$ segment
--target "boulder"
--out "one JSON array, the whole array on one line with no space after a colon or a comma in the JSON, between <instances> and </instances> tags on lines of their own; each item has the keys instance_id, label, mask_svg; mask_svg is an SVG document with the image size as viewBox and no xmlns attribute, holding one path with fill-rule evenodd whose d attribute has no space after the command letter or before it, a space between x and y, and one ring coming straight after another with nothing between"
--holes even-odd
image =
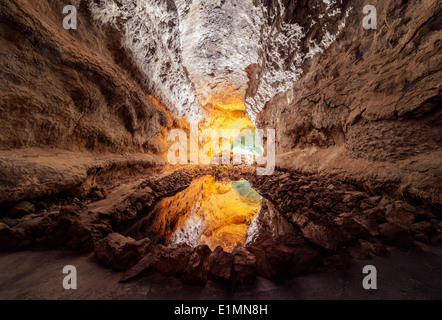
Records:
<instances>
[{"instance_id":1,"label":"boulder","mask_svg":"<svg viewBox=\"0 0 442 320\"><path fill-rule=\"evenodd\" d=\"M392 223L385 223L380 225L380 235L387 240L390 244L395 245L402 247L409 247L413 245L413 239L410 233L409 229L397 225Z\"/></svg>"},{"instance_id":2,"label":"boulder","mask_svg":"<svg viewBox=\"0 0 442 320\"><path fill-rule=\"evenodd\" d=\"M146 274L151 271L155 270L155 263L157 262L159 254L161 249L159 249L156 246L154 249L139 261L132 267L124 273L119 282L127 282Z\"/></svg>"},{"instance_id":3,"label":"boulder","mask_svg":"<svg viewBox=\"0 0 442 320\"><path fill-rule=\"evenodd\" d=\"M403 201L397 201L392 205L387 206L387 208L385 216L389 222L402 226L407 227L415 222L415 208L409 204Z\"/></svg>"},{"instance_id":4,"label":"boulder","mask_svg":"<svg viewBox=\"0 0 442 320\"><path fill-rule=\"evenodd\" d=\"M96 242L112 231L109 221L103 219L100 221L94 221L88 214L84 213L80 207L76 206L65 206L61 208L56 220L47 230L43 239L42 242L50 245L59 246L65 246L71 249L78 250L82 252L89 252L93 250Z\"/></svg>"},{"instance_id":5,"label":"boulder","mask_svg":"<svg viewBox=\"0 0 442 320\"><path fill-rule=\"evenodd\" d=\"M181 275L185 270L189 261L190 257L194 250L192 247L184 243L178 243L164 248L159 255L158 259L155 264L155 268L160 272L173 275Z\"/></svg>"},{"instance_id":6,"label":"boulder","mask_svg":"<svg viewBox=\"0 0 442 320\"><path fill-rule=\"evenodd\" d=\"M347 217L345 217L340 219L337 223L346 238L347 242L348 241L355 239L365 238L369 236L370 236L370 234L368 230L362 225L351 218Z\"/></svg>"},{"instance_id":7,"label":"boulder","mask_svg":"<svg viewBox=\"0 0 442 320\"><path fill-rule=\"evenodd\" d=\"M39 216L22 222L18 224L17 223L17 227L23 229L27 235L29 235L31 239L36 239L42 237L45 233L47 229L51 226L53 222L49 217L43 216Z\"/></svg>"},{"instance_id":8,"label":"boulder","mask_svg":"<svg viewBox=\"0 0 442 320\"><path fill-rule=\"evenodd\" d=\"M5 224L0 222L0 251L4 251L21 250L27 249L31 244L31 240L22 228L12 227L12 228Z\"/></svg>"},{"instance_id":9,"label":"boulder","mask_svg":"<svg viewBox=\"0 0 442 320\"><path fill-rule=\"evenodd\" d=\"M182 275L182 279L183 283L187 284L196 285L203 285L207 282L209 273L209 258L212 252L210 248L206 245L198 245L191 256L184 272Z\"/></svg>"},{"instance_id":10,"label":"boulder","mask_svg":"<svg viewBox=\"0 0 442 320\"><path fill-rule=\"evenodd\" d=\"M422 221L413 224L410 226L410 230L415 234L423 234L428 235L430 236L434 234L436 230L432 224L426 221Z\"/></svg>"},{"instance_id":11,"label":"boulder","mask_svg":"<svg viewBox=\"0 0 442 320\"><path fill-rule=\"evenodd\" d=\"M47 230L45 234L45 243L50 244L56 246L60 246L65 244L71 237L70 235L72 226L80 219L80 208L73 206L66 206L61 208L59 214L55 223L50 226Z\"/></svg>"},{"instance_id":12,"label":"boulder","mask_svg":"<svg viewBox=\"0 0 442 320\"><path fill-rule=\"evenodd\" d=\"M289 267L292 257L292 250L283 244L277 241L267 234L260 234L251 245L247 246L247 250L255 256L256 260L256 270L258 274L264 277L273 277L286 271Z\"/></svg>"},{"instance_id":13,"label":"boulder","mask_svg":"<svg viewBox=\"0 0 442 320\"><path fill-rule=\"evenodd\" d=\"M234 257L232 253L224 251L222 247L218 246L211 254L209 258L209 278L216 281L228 281L230 278L232 273L232 269Z\"/></svg>"},{"instance_id":14,"label":"boulder","mask_svg":"<svg viewBox=\"0 0 442 320\"><path fill-rule=\"evenodd\" d=\"M147 238L137 241L129 237L126 237L118 233L111 233L104 238L95 242L95 253L98 260L104 265L112 267L113 270L118 271L127 270L136 264L151 248L151 241Z\"/></svg>"},{"instance_id":15,"label":"boulder","mask_svg":"<svg viewBox=\"0 0 442 320\"><path fill-rule=\"evenodd\" d=\"M340 242L346 240L342 232L337 225L330 221L325 220L315 222L311 221L301 230L303 235L306 239L323 248L329 251L336 251Z\"/></svg>"},{"instance_id":16,"label":"boulder","mask_svg":"<svg viewBox=\"0 0 442 320\"><path fill-rule=\"evenodd\" d=\"M384 216L385 213L379 208L371 208L373 209L366 210L358 214L351 217L352 219L364 227L370 234L370 235L375 236L379 235L379 225L388 221Z\"/></svg>"},{"instance_id":17,"label":"boulder","mask_svg":"<svg viewBox=\"0 0 442 320\"><path fill-rule=\"evenodd\" d=\"M24 201L16 205L7 212L6 216L13 218L20 218L29 214L31 214L35 212L35 208L33 204L27 201Z\"/></svg>"},{"instance_id":18,"label":"boulder","mask_svg":"<svg viewBox=\"0 0 442 320\"><path fill-rule=\"evenodd\" d=\"M431 243L432 245L442 247L442 234L439 234L435 235L435 236L431 238Z\"/></svg>"},{"instance_id":19,"label":"boulder","mask_svg":"<svg viewBox=\"0 0 442 320\"><path fill-rule=\"evenodd\" d=\"M297 236L288 234L275 238L289 248L291 249L291 258L290 263L287 270L289 274L294 275L315 271L320 265L322 261L321 254L315 249L309 246L305 240L301 236Z\"/></svg>"},{"instance_id":20,"label":"boulder","mask_svg":"<svg viewBox=\"0 0 442 320\"><path fill-rule=\"evenodd\" d=\"M235 285L250 284L254 282L256 277L256 259L254 255L245 249L245 248L242 244L238 244L234 249L232 253L234 257L233 261L233 265L231 278L231 282Z\"/></svg>"}]
</instances>

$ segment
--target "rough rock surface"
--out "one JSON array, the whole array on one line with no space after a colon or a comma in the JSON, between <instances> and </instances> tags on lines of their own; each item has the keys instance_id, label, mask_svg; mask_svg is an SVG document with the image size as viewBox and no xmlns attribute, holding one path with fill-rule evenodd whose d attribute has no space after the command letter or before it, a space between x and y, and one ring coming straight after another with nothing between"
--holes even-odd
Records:
<instances>
[{"instance_id":1,"label":"rough rock surface","mask_svg":"<svg viewBox=\"0 0 442 320\"><path fill-rule=\"evenodd\" d=\"M209 258L209 278L213 280L227 282L230 278L232 273L232 269L234 258L233 254L229 252L225 252L222 247L218 246L211 254Z\"/></svg>"},{"instance_id":2,"label":"rough rock surface","mask_svg":"<svg viewBox=\"0 0 442 320\"><path fill-rule=\"evenodd\" d=\"M185 271L190 258L194 250L194 249L186 244L177 244L164 248L160 253L158 259L155 264L155 268L160 272L173 275L181 275Z\"/></svg>"},{"instance_id":3,"label":"rough rock surface","mask_svg":"<svg viewBox=\"0 0 442 320\"><path fill-rule=\"evenodd\" d=\"M306 173L321 172L335 175L362 186L375 193L388 193L430 205L441 211L442 197L441 186L442 168L440 164L441 154L441 51L441 16L440 3L433 1L407 1L391 0L372 3L377 9L377 30L367 30L362 27L364 1L342 1L344 7L352 6L345 26L329 48L320 53L303 65L303 73L290 89L270 99L257 118L256 126L276 129L277 152L281 154L276 166L288 170L295 170Z\"/></svg>"},{"instance_id":4,"label":"rough rock surface","mask_svg":"<svg viewBox=\"0 0 442 320\"><path fill-rule=\"evenodd\" d=\"M254 282L256 275L256 259L254 255L247 250L246 250L244 246L239 243L232 252L234 258L231 278L231 282L236 285L250 284Z\"/></svg>"},{"instance_id":5,"label":"rough rock surface","mask_svg":"<svg viewBox=\"0 0 442 320\"><path fill-rule=\"evenodd\" d=\"M290 248L287 247L283 244L271 238L271 236L262 233L251 245L247 246L247 250L251 252L256 257L256 269L258 274L265 277L271 277L283 273L287 269L292 257Z\"/></svg>"},{"instance_id":6,"label":"rough rock surface","mask_svg":"<svg viewBox=\"0 0 442 320\"><path fill-rule=\"evenodd\" d=\"M351 258L364 259L388 253L390 246L411 247L415 241L442 246L441 86L441 10L439 1L377 1L378 29L366 31L362 26L364 1L286 0L219 0L208 3L198 0L165 0L136 3L128 0L74 1L79 13L77 30L63 30L63 1L4 0L0 4L1 91L0 104L0 250L24 250L37 245L62 246L84 252L95 250L99 261L117 270L129 269L120 280L128 281L152 270L180 276L184 282L202 284L208 279L250 285L257 274L269 277L313 271L320 265L339 269L348 266ZM251 226L246 246L239 244L231 254L218 247L212 253L205 247L193 248L181 243L165 247L164 234L149 234L156 204L188 187L193 180L209 174L219 181L247 180L262 197L262 207ZM256 176L254 166L191 166L184 168L164 168L165 139L168 129L188 126L188 121L203 117L213 95L220 99L235 97L234 102L243 105L258 128L276 129L277 168L272 176ZM175 226L172 218L164 230L171 233Z\"/></svg>"},{"instance_id":7,"label":"rough rock surface","mask_svg":"<svg viewBox=\"0 0 442 320\"><path fill-rule=\"evenodd\" d=\"M135 265L151 248L151 243L150 239L145 239L137 241L129 237L126 237L117 233L111 233L105 237L95 242L94 246L95 248L95 254L98 260L104 265L111 266L113 270L119 271L128 269Z\"/></svg>"},{"instance_id":8,"label":"rough rock surface","mask_svg":"<svg viewBox=\"0 0 442 320\"><path fill-rule=\"evenodd\" d=\"M84 1L75 3L78 10L76 30L65 30L62 25L64 1L53 0L40 3L28 0L2 1L0 8L1 76L0 115L0 204L71 191L83 183L87 185L96 178L94 172L123 169L159 165L161 159L145 158L134 156L123 157L122 153L143 153L156 154L164 152L162 129L171 123L170 113L153 98L148 79L144 81L138 66L133 61L130 53L121 48L121 36L116 29L98 27L91 19L89 10Z\"/></svg>"},{"instance_id":9,"label":"rough rock surface","mask_svg":"<svg viewBox=\"0 0 442 320\"><path fill-rule=\"evenodd\" d=\"M125 282L130 281L147 273L154 270L155 263L156 263L159 255L159 251L162 248L156 247L152 251L140 260L139 262L124 273L120 280L120 282Z\"/></svg>"},{"instance_id":10,"label":"rough rock surface","mask_svg":"<svg viewBox=\"0 0 442 320\"><path fill-rule=\"evenodd\" d=\"M83 5L79 6L78 26L76 30L65 30L62 26L64 2L60 1L49 1L36 5L31 1L22 0L18 1L3 1L0 7L0 13L2 24L2 76L0 80L2 89L1 104L2 109L0 149L44 146L59 147L72 150L114 151L145 151L153 144L155 136L167 122L168 118L165 111L154 105L144 87L137 77L136 68L125 51L121 49L118 33L107 28L101 29L93 23Z\"/></svg>"},{"instance_id":11,"label":"rough rock surface","mask_svg":"<svg viewBox=\"0 0 442 320\"><path fill-rule=\"evenodd\" d=\"M207 245L200 245L195 248L193 253L182 275L182 279L184 283L188 284L199 285L203 285L207 282L208 278L210 265L209 264L209 258L212 252Z\"/></svg>"}]
</instances>

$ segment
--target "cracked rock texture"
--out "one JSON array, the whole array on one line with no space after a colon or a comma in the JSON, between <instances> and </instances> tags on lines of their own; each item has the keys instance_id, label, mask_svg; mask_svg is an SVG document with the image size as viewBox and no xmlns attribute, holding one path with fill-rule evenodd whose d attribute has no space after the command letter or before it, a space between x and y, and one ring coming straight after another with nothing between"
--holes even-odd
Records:
<instances>
[{"instance_id":1,"label":"cracked rock texture","mask_svg":"<svg viewBox=\"0 0 442 320\"><path fill-rule=\"evenodd\" d=\"M442 184L441 147L442 143L441 114L442 44L440 40L442 11L440 1L373 1L378 13L378 30L365 30L362 26L364 1L351 1L352 10L347 18L347 24L330 47L317 55L303 67L303 73L289 90L276 96L268 101L256 120L257 127L276 128L277 153L282 154L276 164L281 168L306 172L322 172L338 176L365 187L372 192L390 194L418 203L427 203L440 212L442 201Z\"/></svg>"},{"instance_id":2,"label":"cracked rock texture","mask_svg":"<svg viewBox=\"0 0 442 320\"><path fill-rule=\"evenodd\" d=\"M125 0L79 0L72 2L78 8L78 30L65 30L62 26L64 2L60 1L6 0L0 4L1 27L0 136L1 162L0 179L7 188L0 202L11 202L94 186L95 155L99 153L99 159L109 173L134 168L133 161L114 170L114 156L108 158L107 153L162 155L166 150L165 135L169 128L186 126L183 122L203 119L214 97L242 104L257 127L276 130L278 165L281 169L337 175L374 193L390 194L441 211L441 88L441 69L441 4L437 1L374 0L370 3L378 9L377 30L366 30L362 27L364 0L218 0L214 1L188 0L133 1ZM68 151L94 153L68 170L58 164L70 157ZM30 160L28 152L14 149L37 148ZM155 166L162 167L161 160L155 159Z\"/></svg>"},{"instance_id":3,"label":"cracked rock texture","mask_svg":"<svg viewBox=\"0 0 442 320\"><path fill-rule=\"evenodd\" d=\"M162 165L163 159L152 155L164 152L162 131L171 121L171 114L152 97L152 92L141 75L140 67L134 63L127 51L121 48L119 32L106 27L101 28L92 22L87 6L83 2L78 5L78 30L65 30L62 26L64 2L51 0L43 2L20 0L16 1L2 1L0 8L1 73L0 82L0 203L17 201L24 198L34 198L73 190L95 183L95 173L113 172L136 167L140 169Z\"/></svg>"}]
</instances>

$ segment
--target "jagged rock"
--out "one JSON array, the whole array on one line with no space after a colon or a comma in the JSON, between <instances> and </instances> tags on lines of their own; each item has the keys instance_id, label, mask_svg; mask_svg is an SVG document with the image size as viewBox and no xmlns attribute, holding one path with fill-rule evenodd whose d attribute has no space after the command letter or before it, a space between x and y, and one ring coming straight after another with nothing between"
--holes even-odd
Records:
<instances>
[{"instance_id":1,"label":"jagged rock","mask_svg":"<svg viewBox=\"0 0 442 320\"><path fill-rule=\"evenodd\" d=\"M440 233L435 236L431 238L431 244L435 245L436 246L442 247L442 233L441 235Z\"/></svg>"},{"instance_id":2,"label":"jagged rock","mask_svg":"<svg viewBox=\"0 0 442 320\"><path fill-rule=\"evenodd\" d=\"M432 224L426 221L423 221L415 223L411 225L410 224L410 229L413 233L418 234L425 234L431 236L436 230Z\"/></svg>"},{"instance_id":3,"label":"jagged rock","mask_svg":"<svg viewBox=\"0 0 442 320\"><path fill-rule=\"evenodd\" d=\"M380 235L392 244L403 247L409 247L413 245L413 239L411 236L409 229L390 223L380 224Z\"/></svg>"},{"instance_id":4,"label":"jagged rock","mask_svg":"<svg viewBox=\"0 0 442 320\"><path fill-rule=\"evenodd\" d=\"M74 225L80 221L80 217L79 208L74 206L65 206L60 209L60 212L55 223L50 226L46 232L44 242L56 246L60 246L66 243L71 237L71 229Z\"/></svg>"},{"instance_id":5,"label":"jagged rock","mask_svg":"<svg viewBox=\"0 0 442 320\"><path fill-rule=\"evenodd\" d=\"M198 285L203 285L207 282L210 268L209 262L209 258L212 252L207 245L200 245L195 248L193 253L190 258L185 270L182 275L182 279L183 283L187 284Z\"/></svg>"},{"instance_id":6,"label":"jagged rock","mask_svg":"<svg viewBox=\"0 0 442 320\"><path fill-rule=\"evenodd\" d=\"M251 245L247 246L247 250L251 252L256 257L256 270L259 275L266 277L272 277L285 272L288 268L292 258L292 250L283 244L277 241L267 234L260 234Z\"/></svg>"},{"instance_id":7,"label":"jagged rock","mask_svg":"<svg viewBox=\"0 0 442 320\"><path fill-rule=\"evenodd\" d=\"M321 263L322 259L320 254L317 250L310 247L307 243L302 237L291 234L287 234L285 235L279 236L275 239L291 249L291 259L287 270L291 275L295 275L314 271L318 268Z\"/></svg>"},{"instance_id":8,"label":"jagged rock","mask_svg":"<svg viewBox=\"0 0 442 320\"><path fill-rule=\"evenodd\" d=\"M161 248L164 248L164 246L157 246L149 253L139 261L132 267L124 273L119 282L125 282L130 281L143 275L151 271L155 270L155 263L157 262L160 252Z\"/></svg>"},{"instance_id":9,"label":"jagged rock","mask_svg":"<svg viewBox=\"0 0 442 320\"><path fill-rule=\"evenodd\" d=\"M108 234L112 230L109 221L103 219L96 221L97 217L91 216L82 211L81 207L75 206L65 206L60 209L60 212L55 221L46 231L45 235L42 240L43 243L55 246L65 246L71 249L79 250L83 252L88 252L94 250L94 243Z\"/></svg>"},{"instance_id":10,"label":"jagged rock","mask_svg":"<svg viewBox=\"0 0 442 320\"><path fill-rule=\"evenodd\" d=\"M342 218L337 221L337 224L340 228L344 234L348 241L350 241L354 239L366 238L366 237L370 236L370 234L368 230L362 225L354 220L350 218Z\"/></svg>"},{"instance_id":11,"label":"jagged rock","mask_svg":"<svg viewBox=\"0 0 442 320\"><path fill-rule=\"evenodd\" d=\"M412 206L402 201L397 201L392 205L390 205L386 211L385 216L389 222L406 227L410 226L411 224L415 222L415 208Z\"/></svg>"},{"instance_id":12,"label":"jagged rock","mask_svg":"<svg viewBox=\"0 0 442 320\"><path fill-rule=\"evenodd\" d=\"M222 247L218 246L211 254L209 258L209 278L216 281L228 281L230 278L232 273L232 269L234 257L235 256L231 253L224 251Z\"/></svg>"},{"instance_id":13,"label":"jagged rock","mask_svg":"<svg viewBox=\"0 0 442 320\"><path fill-rule=\"evenodd\" d=\"M275 237L279 235L288 234L293 234L294 232L292 224L277 211L274 206L268 199L262 198L260 201L260 207L259 211L255 217L247 232L246 237L246 245L247 245L253 242L259 234L268 233Z\"/></svg>"},{"instance_id":14,"label":"jagged rock","mask_svg":"<svg viewBox=\"0 0 442 320\"><path fill-rule=\"evenodd\" d=\"M12 228L3 223L0 222L0 251L23 250L28 248L31 244L31 240L29 236L25 232L22 228L12 227Z\"/></svg>"},{"instance_id":15,"label":"jagged rock","mask_svg":"<svg viewBox=\"0 0 442 320\"><path fill-rule=\"evenodd\" d=\"M383 255L385 255L389 253L385 246L379 243L372 242L360 239L358 242L358 245L348 248L349 255L354 258L357 259L368 259L374 256Z\"/></svg>"},{"instance_id":16,"label":"jagged rock","mask_svg":"<svg viewBox=\"0 0 442 320\"><path fill-rule=\"evenodd\" d=\"M245 249L245 248L242 244L238 244L232 252L234 258L231 278L231 282L235 285L250 284L254 282L256 277L256 259L254 255Z\"/></svg>"},{"instance_id":17,"label":"jagged rock","mask_svg":"<svg viewBox=\"0 0 442 320\"><path fill-rule=\"evenodd\" d=\"M301 229L303 235L306 239L323 248L327 250L336 251L338 247L339 243L345 240L343 233L335 224L329 221L323 220L325 221L316 222L310 221L305 227Z\"/></svg>"},{"instance_id":18,"label":"jagged rock","mask_svg":"<svg viewBox=\"0 0 442 320\"><path fill-rule=\"evenodd\" d=\"M415 213L414 211L416 222L427 221L425 220L435 219L436 217L431 211L430 209L422 206L415 208Z\"/></svg>"},{"instance_id":19,"label":"jagged rock","mask_svg":"<svg viewBox=\"0 0 442 320\"><path fill-rule=\"evenodd\" d=\"M160 253L158 259L155 264L155 268L160 272L173 275L181 275L184 271L194 250L193 248L188 245L183 243L172 245L164 248Z\"/></svg>"},{"instance_id":20,"label":"jagged rock","mask_svg":"<svg viewBox=\"0 0 442 320\"><path fill-rule=\"evenodd\" d=\"M384 211L378 207L366 210L358 214L351 215L351 218L364 227L373 236L379 235L379 225L388 221L384 216Z\"/></svg>"},{"instance_id":21,"label":"jagged rock","mask_svg":"<svg viewBox=\"0 0 442 320\"><path fill-rule=\"evenodd\" d=\"M102 188L101 188L96 187L92 188L88 195L88 197L95 201L101 200L106 198L107 194L106 190Z\"/></svg>"},{"instance_id":22,"label":"jagged rock","mask_svg":"<svg viewBox=\"0 0 442 320\"><path fill-rule=\"evenodd\" d=\"M34 239L42 237L45 233L47 229L51 226L53 222L49 217L45 216L37 216L37 217L27 220L24 221L18 224L17 223L17 228L22 228L25 232L25 233L29 235L31 239Z\"/></svg>"},{"instance_id":23,"label":"jagged rock","mask_svg":"<svg viewBox=\"0 0 442 320\"><path fill-rule=\"evenodd\" d=\"M151 242L148 238L137 241L129 237L126 237L118 233L111 233L104 238L95 242L95 254L98 260L104 265L112 267L112 269L117 271L126 270L135 265L151 248Z\"/></svg>"},{"instance_id":24,"label":"jagged rock","mask_svg":"<svg viewBox=\"0 0 442 320\"><path fill-rule=\"evenodd\" d=\"M27 201L24 201L16 205L7 212L6 216L13 218L20 218L26 215L31 214L35 212L35 208L33 204Z\"/></svg>"}]
</instances>

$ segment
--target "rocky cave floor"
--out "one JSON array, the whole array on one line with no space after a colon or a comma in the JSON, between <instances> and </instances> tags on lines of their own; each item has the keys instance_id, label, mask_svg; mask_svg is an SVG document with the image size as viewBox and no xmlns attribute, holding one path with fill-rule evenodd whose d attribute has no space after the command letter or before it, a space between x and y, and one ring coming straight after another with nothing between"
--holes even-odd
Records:
<instances>
[{"instance_id":1,"label":"rocky cave floor","mask_svg":"<svg viewBox=\"0 0 442 320\"><path fill-rule=\"evenodd\" d=\"M327 177L279 171L270 176L257 176L252 166L189 166L147 178L134 179L123 184L95 187L83 198L73 198L65 195L22 202L9 208L4 208L0 224L0 251L17 251L0 253L0 298L84 298L88 299L131 298L274 298L442 298L441 268L442 260L442 224L439 211L423 206L393 199L385 195L372 195L350 184ZM186 189L195 178L210 175L221 181L247 180L263 198L263 206L255 219L257 228L253 240L245 244L238 244L232 252L226 252L220 247L212 250L204 244L193 248L185 244L167 245L154 236L133 239L124 232L133 224L149 216L156 204L163 199ZM66 263L78 267L79 279L87 279L78 291L71 293L61 292L62 268ZM373 294L362 289L362 266L373 263L378 269L380 289Z\"/></svg>"}]
</instances>

